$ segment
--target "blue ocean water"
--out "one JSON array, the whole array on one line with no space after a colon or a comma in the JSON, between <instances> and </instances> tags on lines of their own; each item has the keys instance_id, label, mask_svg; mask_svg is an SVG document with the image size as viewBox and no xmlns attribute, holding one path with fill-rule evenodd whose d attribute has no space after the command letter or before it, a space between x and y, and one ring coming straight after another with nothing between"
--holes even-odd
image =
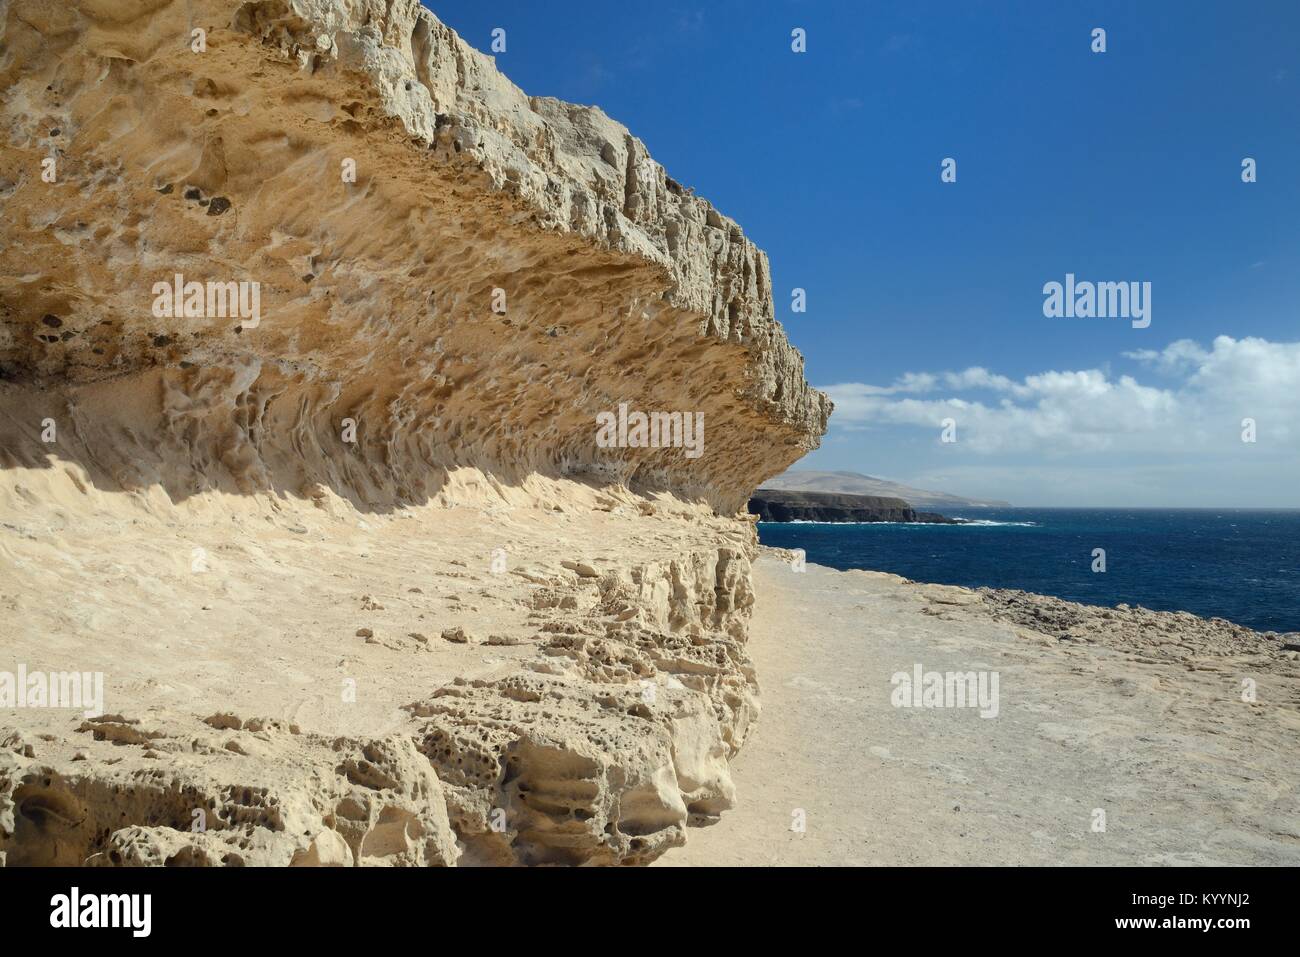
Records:
<instances>
[{"instance_id":1,"label":"blue ocean water","mask_svg":"<svg viewBox=\"0 0 1300 957\"><path fill-rule=\"evenodd\" d=\"M1283 632L1300 631L1300 510L1013 509L943 510L947 516L974 519L978 524L956 526L899 524L759 523L758 530L762 544L806 550L807 561L840 569L857 568L890 572L918 581L977 587L1015 588L1083 603L1111 606L1122 602L1163 611L1185 610L1203 616L1224 618L1256 629ZM1093 549L1105 549L1106 573L1092 572Z\"/></svg>"}]
</instances>

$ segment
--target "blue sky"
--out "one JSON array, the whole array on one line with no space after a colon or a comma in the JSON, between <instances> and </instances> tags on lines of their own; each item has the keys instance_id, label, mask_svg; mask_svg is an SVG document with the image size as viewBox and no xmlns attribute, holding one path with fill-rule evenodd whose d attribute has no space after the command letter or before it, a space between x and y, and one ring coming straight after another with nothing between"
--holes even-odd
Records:
<instances>
[{"instance_id":1,"label":"blue sky","mask_svg":"<svg viewBox=\"0 0 1300 957\"><path fill-rule=\"evenodd\" d=\"M458 1L426 4L469 42L486 51L495 26L508 31L498 66L527 92L598 105L633 131L673 176L731 215L771 258L778 317L806 357L808 378L838 400L831 432L801 467L851 469L963 494L1038 505L1300 506L1300 4L1239 2L996 3L720 2L701 4L559 0L553 3ZM1069 272L1084 280L1151 282L1151 326L1137 330L1125 319L1044 318L1043 285ZM806 288L808 312L792 314L788 290ZM957 421L957 442L940 442L940 419ZM1258 182L1241 182L1242 158L1257 160ZM790 31L806 29L808 52L791 52ZM939 181L944 157L957 160L957 182ZM1106 53L1090 51L1094 27L1106 29ZM1256 420L1256 442L1240 441L1246 417Z\"/></svg>"}]
</instances>

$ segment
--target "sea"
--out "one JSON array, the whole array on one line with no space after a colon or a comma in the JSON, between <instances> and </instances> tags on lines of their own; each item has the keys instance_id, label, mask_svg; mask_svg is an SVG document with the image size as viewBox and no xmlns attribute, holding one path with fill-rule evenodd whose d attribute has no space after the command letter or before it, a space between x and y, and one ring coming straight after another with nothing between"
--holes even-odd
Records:
<instances>
[{"instance_id":1,"label":"sea","mask_svg":"<svg viewBox=\"0 0 1300 957\"><path fill-rule=\"evenodd\" d=\"M1204 617L1218 617L1262 631L1300 632L1300 510L992 508L943 510L949 517L970 519L970 525L936 525L893 523L758 523L759 540L765 545L804 549L807 561L843 570L853 568L891 572L917 581L967 586L1019 589L1092 605L1112 606L1121 603L1164 611L1188 611Z\"/></svg>"}]
</instances>

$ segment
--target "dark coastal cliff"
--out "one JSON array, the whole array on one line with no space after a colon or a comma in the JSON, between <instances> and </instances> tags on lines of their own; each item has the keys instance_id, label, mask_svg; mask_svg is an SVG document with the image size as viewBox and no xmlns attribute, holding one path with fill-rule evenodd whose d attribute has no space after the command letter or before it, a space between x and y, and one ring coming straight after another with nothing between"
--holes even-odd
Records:
<instances>
[{"instance_id":1,"label":"dark coastal cliff","mask_svg":"<svg viewBox=\"0 0 1300 957\"><path fill-rule=\"evenodd\" d=\"M961 524L962 520L952 519L935 513L915 511L905 500L898 498L847 494L780 490L759 488L750 499L747 511L765 522L816 521L833 522L901 522L947 524Z\"/></svg>"}]
</instances>

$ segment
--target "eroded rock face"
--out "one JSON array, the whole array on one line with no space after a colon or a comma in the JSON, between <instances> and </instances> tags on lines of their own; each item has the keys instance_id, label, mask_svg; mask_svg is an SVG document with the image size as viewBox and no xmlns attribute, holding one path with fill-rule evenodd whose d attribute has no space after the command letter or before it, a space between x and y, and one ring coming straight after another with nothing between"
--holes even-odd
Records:
<instances>
[{"instance_id":1,"label":"eroded rock face","mask_svg":"<svg viewBox=\"0 0 1300 957\"><path fill-rule=\"evenodd\" d=\"M420 634L396 643L394 582L363 573L382 600L364 596L375 622L350 638L329 616L314 617L312 639L327 660L321 669L274 633L299 628L273 601L262 607L273 620L272 637L252 645L235 635L245 672L235 705L209 671L230 665L216 650L168 671L128 640L118 644L101 630L85 633L110 663L111 701L130 708L84 719L61 709L0 711L0 862L22 865L324 865L645 864L687 840L687 827L716 820L736 799L728 765L759 714L757 682L744 645L750 609L750 547L699 547L680 556L637 565L601 559L565 570L561 554L525 543L536 564L491 578L453 557L436 575L447 587L426 582L414 603L432 611L434 592L469 591L506 609L479 613L506 634L456 627L462 641L432 643ZM366 730L339 688L340 678L374 700L388 700L398 716L388 730ZM16 659L51 669L48 658L33 661L44 638L39 620L17 642ZM671 548L710 537L697 523L680 520L659 541ZM259 572L254 566L211 583L221 590L245 591ZM387 519L399 536L436 534L436 526L417 519ZM611 516L603 530L640 535L655 523ZM195 630L189 599L175 596L182 613L158 631ZM287 561L302 545L261 539L256 549ZM195 636L202 647L221 644L220 623ZM175 545L150 524L148 545L165 552ZM304 697L336 696L324 711L301 708ZM281 717L250 716L246 701L281 711ZM302 673L267 693L282 668ZM83 663L88 652L76 641L59 636ZM353 577L345 564L332 561L331 570ZM204 700L214 711L185 714ZM385 667L412 675L397 683ZM167 688L182 681L188 690L168 695ZM353 730L331 735L333 720Z\"/></svg>"},{"instance_id":2,"label":"eroded rock face","mask_svg":"<svg viewBox=\"0 0 1300 957\"><path fill-rule=\"evenodd\" d=\"M326 740L271 721L252 720L247 728L214 730L197 722L183 731L194 736L182 746L168 732L150 731L169 758L147 772L126 764L80 760L56 768L0 748L0 845L10 866L244 866L451 865L459 856L440 782L406 735L375 741ZM90 724L111 734L137 723L119 715L105 715Z\"/></svg>"},{"instance_id":3,"label":"eroded rock face","mask_svg":"<svg viewBox=\"0 0 1300 957\"><path fill-rule=\"evenodd\" d=\"M600 602L587 616L559 622L541 650L548 661L530 663L531 672L492 681L458 681L408 708L418 720L417 742L445 784L454 828L472 851L475 863L502 863L512 859L531 864L645 863L686 840L686 825L711 822L735 800L727 760L739 748L758 713L757 684L742 642L750 608L749 555L725 548L679 561L609 573L598 584Z\"/></svg>"},{"instance_id":4,"label":"eroded rock face","mask_svg":"<svg viewBox=\"0 0 1300 957\"><path fill-rule=\"evenodd\" d=\"M215 481L298 494L312 481L395 504L437 493L441 468L469 464L501 474L593 474L634 487L668 488L733 512L752 487L817 444L830 404L803 381L802 362L774 319L767 259L731 221L672 181L629 132L596 109L526 96L414 0L201 0L192 4L13 1L3 22L0 275L0 373L6 381L50 390L48 411L87 422L76 438L117 484L164 483L174 496ZM705 416L705 453L596 446L594 416L625 404L633 411L692 411ZM258 325L237 317L155 315L155 284L179 275L187 282L259 283ZM147 454L113 462L98 431L142 428L129 414L161 417L166 442L183 449L194 474L152 467ZM114 382L148 376L154 409L114 409ZM339 461L342 420L356 422L355 455ZM193 28L206 29L206 52L191 51ZM54 159L56 183L42 182L42 159Z\"/></svg>"},{"instance_id":5,"label":"eroded rock face","mask_svg":"<svg viewBox=\"0 0 1300 957\"><path fill-rule=\"evenodd\" d=\"M13 0L0 6L0 556L13 632L0 645L17 656L94 656L107 641L168 640L197 627L226 642L222 616L255 599L269 627L254 652L284 670L306 629L333 656L424 655L406 667L368 675L370 691L402 711L380 731L337 733L288 720L300 706L265 693L271 712L227 713L228 685L201 673L180 694L162 659L140 654L114 691L130 711L81 724L23 711L0 712L0 857L9 863L238 864L644 863L686 840L686 826L717 817L735 797L726 766L758 715L757 682L744 649L755 535L739 513L753 487L817 445L830 411L774 317L768 261L731 220L669 178L635 137L597 109L526 96L414 0ZM310 619L264 590L268 573L295 566L307 580L370 575L400 595L394 569L430 561L420 547L395 552L385 570L353 569L374 544L342 548L358 527L472 562L502 540L526 543L532 571L478 582L478 598L456 593L476 575L443 567L439 605L390 607L416 618L400 633L337 624L327 603ZM596 416L621 410L702 415L704 450L599 444ZM171 572L134 572L147 554L197 574L212 559L223 586L211 599ZM146 625L114 620L114 590L138 588ZM482 636L472 613L493 599L502 632ZM297 660L297 681L338 683L336 671ZM329 560L305 561L295 540L307 527ZM58 575L59 599L49 607L26 604ZM602 540L620 545L600 563L579 552ZM206 284L193 312L185 283Z\"/></svg>"}]
</instances>

